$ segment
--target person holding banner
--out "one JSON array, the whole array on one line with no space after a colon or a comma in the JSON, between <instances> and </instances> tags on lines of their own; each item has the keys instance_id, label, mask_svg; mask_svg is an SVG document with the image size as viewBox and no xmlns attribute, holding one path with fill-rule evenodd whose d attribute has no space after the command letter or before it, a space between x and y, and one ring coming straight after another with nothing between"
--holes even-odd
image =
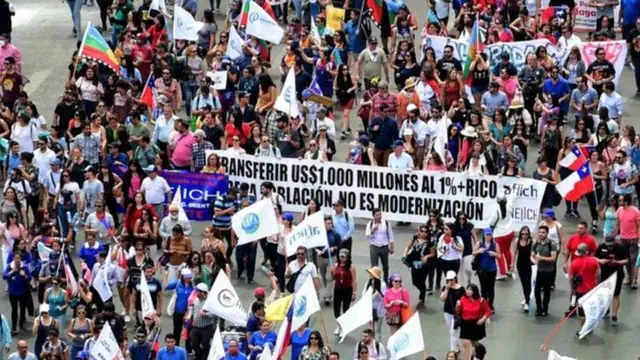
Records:
<instances>
[{"instance_id":1,"label":"person holding banner","mask_svg":"<svg viewBox=\"0 0 640 360\"><path fill-rule=\"evenodd\" d=\"M595 255L600 265L601 272L600 283L605 281L614 274L617 274L616 282L611 305L611 324L614 326L618 325L618 314L620 307L620 298L622 285L624 278L624 267L629 261L629 255L627 249L623 247L613 234L609 234L605 236L605 242L599 245L595 253Z\"/></svg>"},{"instance_id":2,"label":"person holding banner","mask_svg":"<svg viewBox=\"0 0 640 360\"><path fill-rule=\"evenodd\" d=\"M570 277L573 292L571 302L571 306L578 306L578 315L580 318L580 326L584 325L585 321L585 313L581 306L577 305L577 301L583 296L596 287L600 279L601 270L598 260L589 253L589 246L583 242L577 248L575 252L575 258L571 263L568 273ZM575 334L579 336L579 332Z\"/></svg>"}]
</instances>

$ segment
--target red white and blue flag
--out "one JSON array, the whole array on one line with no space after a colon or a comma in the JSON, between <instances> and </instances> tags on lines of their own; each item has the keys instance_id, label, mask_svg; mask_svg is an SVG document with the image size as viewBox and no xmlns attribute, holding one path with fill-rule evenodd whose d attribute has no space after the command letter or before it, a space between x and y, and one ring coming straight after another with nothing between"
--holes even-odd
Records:
<instances>
[{"instance_id":1,"label":"red white and blue flag","mask_svg":"<svg viewBox=\"0 0 640 360\"><path fill-rule=\"evenodd\" d=\"M576 145L574 145L571 150L571 152L564 157L559 163L560 165L564 167L575 171L582 167L588 160L588 154L584 154L581 148Z\"/></svg>"},{"instance_id":2,"label":"red white and blue flag","mask_svg":"<svg viewBox=\"0 0 640 360\"><path fill-rule=\"evenodd\" d=\"M594 182L589 163L586 163L562 181L556 185L556 189L563 198L568 201L578 201L583 196L594 191Z\"/></svg>"},{"instance_id":3,"label":"red white and blue flag","mask_svg":"<svg viewBox=\"0 0 640 360\"><path fill-rule=\"evenodd\" d=\"M589 159L591 153L596 150L596 146L594 145L578 145L579 148L582 153L586 159Z\"/></svg>"},{"instance_id":4,"label":"red white and blue flag","mask_svg":"<svg viewBox=\"0 0 640 360\"><path fill-rule=\"evenodd\" d=\"M558 17L562 19L561 24L567 19L568 12L566 8L561 6L553 6L542 9L541 14L541 24L545 24L549 22L553 17Z\"/></svg>"},{"instance_id":5,"label":"red white and blue flag","mask_svg":"<svg viewBox=\"0 0 640 360\"><path fill-rule=\"evenodd\" d=\"M153 112L157 106L156 100L157 92L155 86L155 79L152 72L152 74L150 74L146 83L143 89L140 100Z\"/></svg>"},{"instance_id":6,"label":"red white and blue flag","mask_svg":"<svg viewBox=\"0 0 640 360\"><path fill-rule=\"evenodd\" d=\"M318 82L317 77L314 76L314 77L308 89L308 90L314 94L319 96L323 96L323 93Z\"/></svg>"},{"instance_id":7,"label":"red white and blue flag","mask_svg":"<svg viewBox=\"0 0 640 360\"><path fill-rule=\"evenodd\" d=\"M279 360L283 359L287 351L291 338L291 333L295 330L292 326L294 310L294 301L292 301L290 305L285 318L281 323L279 331L277 335L277 339L276 343L272 352L272 360ZM260 359L263 360L268 360L266 359Z\"/></svg>"}]
</instances>

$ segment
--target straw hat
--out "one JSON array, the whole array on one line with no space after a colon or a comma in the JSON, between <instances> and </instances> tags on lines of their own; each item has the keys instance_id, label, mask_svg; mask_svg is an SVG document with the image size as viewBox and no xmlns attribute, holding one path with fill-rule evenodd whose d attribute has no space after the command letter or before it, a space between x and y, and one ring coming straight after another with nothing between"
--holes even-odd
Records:
<instances>
[{"instance_id":1,"label":"straw hat","mask_svg":"<svg viewBox=\"0 0 640 360\"><path fill-rule=\"evenodd\" d=\"M376 266L366 270L370 275L376 279L381 279L382 273L382 269L379 267Z\"/></svg>"},{"instance_id":2,"label":"straw hat","mask_svg":"<svg viewBox=\"0 0 640 360\"><path fill-rule=\"evenodd\" d=\"M460 134L466 137L477 137L478 135L475 128L472 126L466 126L461 132L460 130Z\"/></svg>"},{"instance_id":3,"label":"straw hat","mask_svg":"<svg viewBox=\"0 0 640 360\"><path fill-rule=\"evenodd\" d=\"M415 88L416 85L415 80L413 77L411 77L405 80L405 87L402 89L405 90L412 88Z\"/></svg>"},{"instance_id":4,"label":"straw hat","mask_svg":"<svg viewBox=\"0 0 640 360\"><path fill-rule=\"evenodd\" d=\"M510 107L509 105L509 109L516 109L523 108L524 106L519 97L515 97L512 101Z\"/></svg>"}]
</instances>

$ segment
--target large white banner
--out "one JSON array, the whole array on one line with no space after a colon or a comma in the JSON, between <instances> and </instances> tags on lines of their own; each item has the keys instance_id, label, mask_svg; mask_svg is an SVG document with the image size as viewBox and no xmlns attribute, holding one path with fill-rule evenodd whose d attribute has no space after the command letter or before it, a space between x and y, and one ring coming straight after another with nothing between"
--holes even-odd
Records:
<instances>
[{"instance_id":1,"label":"large white banner","mask_svg":"<svg viewBox=\"0 0 640 360\"><path fill-rule=\"evenodd\" d=\"M501 54L506 51L510 56L510 60L519 71L525 65L527 54L534 53L539 46L543 46L547 49L547 53L553 58L556 64L563 65L566 58L568 57L570 49L559 49L546 39L538 39L534 40L506 43L499 43L485 47L484 52L487 54L492 70L495 65L499 63ZM579 45L581 53L587 67L596 60L595 53L596 49L600 47L604 48L606 53L606 59L612 63L616 71L616 76L613 82L617 85L623 70L625 60L627 53L627 46L624 40L616 41L590 42L585 42ZM464 63L467 57L469 48L469 43L444 37L434 36L428 36L423 40L422 47L423 54L426 47L432 47L434 50L438 59L442 57L445 45L451 45L454 50L454 56Z\"/></svg>"},{"instance_id":2,"label":"large white banner","mask_svg":"<svg viewBox=\"0 0 640 360\"><path fill-rule=\"evenodd\" d=\"M579 337L580 339L592 332L595 328L603 319L609 309L614 294L617 278L617 272L583 296L578 301L585 314L585 322L579 333Z\"/></svg>"},{"instance_id":3,"label":"large white banner","mask_svg":"<svg viewBox=\"0 0 640 360\"><path fill-rule=\"evenodd\" d=\"M125 359L118 345L118 343L110 326L108 322L106 322L90 352L91 357L96 360L125 360Z\"/></svg>"},{"instance_id":4,"label":"large white banner","mask_svg":"<svg viewBox=\"0 0 640 360\"><path fill-rule=\"evenodd\" d=\"M374 167L342 163L292 159L281 159L240 155L234 152L215 151L220 157L221 165L227 170L230 186L238 187L243 183L249 184L251 193L259 193L262 182L271 181L285 201L284 211L303 212L310 200L315 199L328 215L333 203L339 199L345 201L345 208L351 216L368 219L372 217L371 211L376 208L381 209L384 218L389 221L404 221L423 223L427 220L430 209L438 210L447 221L453 221L458 212L464 212L477 228L488 227L490 218L499 208L494 200L500 191L515 198L512 213L514 231L525 225L536 229L541 201L547 183L526 178L487 176L471 176L454 172L401 171L382 167Z\"/></svg>"}]
</instances>

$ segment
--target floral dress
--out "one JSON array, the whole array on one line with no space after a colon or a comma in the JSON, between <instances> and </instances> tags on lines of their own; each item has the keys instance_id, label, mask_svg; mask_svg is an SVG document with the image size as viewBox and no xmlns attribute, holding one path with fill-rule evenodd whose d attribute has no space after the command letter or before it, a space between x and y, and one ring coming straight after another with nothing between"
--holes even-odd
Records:
<instances>
[{"instance_id":1,"label":"floral dress","mask_svg":"<svg viewBox=\"0 0 640 360\"><path fill-rule=\"evenodd\" d=\"M329 356L330 351L329 350L326 346L321 349L321 351L311 352L308 346L305 346L302 350L300 356L300 360L324 360L328 358Z\"/></svg>"}]
</instances>

